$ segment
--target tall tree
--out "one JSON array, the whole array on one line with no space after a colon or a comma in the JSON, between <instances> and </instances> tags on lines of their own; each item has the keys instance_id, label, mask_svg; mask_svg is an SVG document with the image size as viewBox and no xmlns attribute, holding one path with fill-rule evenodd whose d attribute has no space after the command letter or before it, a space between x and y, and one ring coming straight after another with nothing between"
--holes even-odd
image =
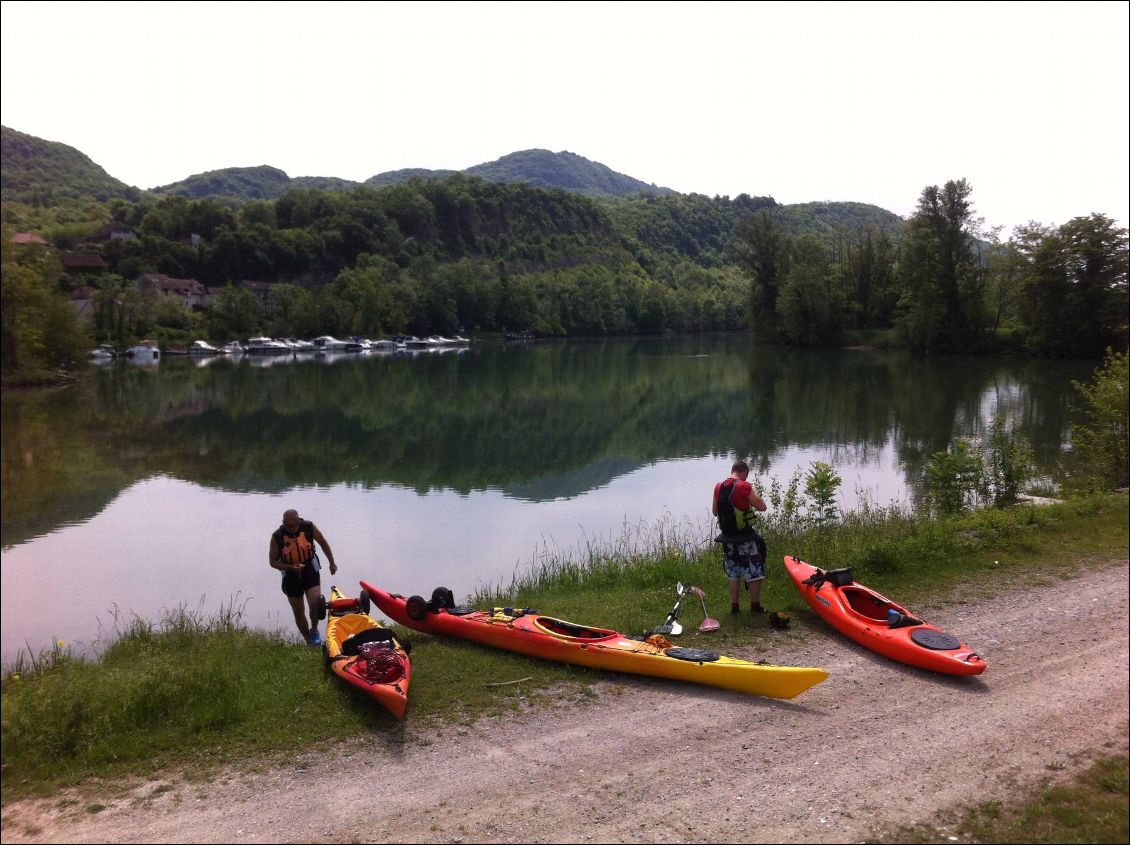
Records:
<instances>
[{"instance_id":1,"label":"tall tree","mask_svg":"<svg viewBox=\"0 0 1130 845\"><path fill-rule=\"evenodd\" d=\"M968 348L982 340L986 322L984 310L984 276L976 245L981 221L974 216L970 187L966 180L949 181L940 189L936 186L927 186L920 196L915 214L910 218L901 267L903 293L899 302L898 326L907 341L915 348L933 350Z\"/></svg>"},{"instance_id":2,"label":"tall tree","mask_svg":"<svg viewBox=\"0 0 1130 845\"><path fill-rule=\"evenodd\" d=\"M1127 319L1128 239L1127 230L1116 226L1112 219L1101 214L1075 218L1057 229L1044 228L1034 224L1019 230L1011 242L1023 264L1024 318L1028 328L1030 349L1041 354L1100 356L1106 347L1125 348L1127 341Z\"/></svg>"},{"instance_id":3,"label":"tall tree","mask_svg":"<svg viewBox=\"0 0 1130 845\"><path fill-rule=\"evenodd\" d=\"M760 211L738 221L735 227L732 251L736 262L751 280L751 326L760 333L771 324L777 312L777 302L781 284L788 270L790 239L779 226L770 212Z\"/></svg>"},{"instance_id":4,"label":"tall tree","mask_svg":"<svg viewBox=\"0 0 1130 845\"><path fill-rule=\"evenodd\" d=\"M891 322L897 297L895 278L895 248L889 235L872 225L857 236L856 242L845 244L842 271L847 294L856 307L860 326L868 328L887 327Z\"/></svg>"},{"instance_id":5,"label":"tall tree","mask_svg":"<svg viewBox=\"0 0 1130 845\"><path fill-rule=\"evenodd\" d=\"M803 345L825 345L838 342L842 335L845 311L843 297L833 284L825 244L816 235L804 235L794 241L788 271L782 283L777 303L777 314L782 333L789 341Z\"/></svg>"}]
</instances>

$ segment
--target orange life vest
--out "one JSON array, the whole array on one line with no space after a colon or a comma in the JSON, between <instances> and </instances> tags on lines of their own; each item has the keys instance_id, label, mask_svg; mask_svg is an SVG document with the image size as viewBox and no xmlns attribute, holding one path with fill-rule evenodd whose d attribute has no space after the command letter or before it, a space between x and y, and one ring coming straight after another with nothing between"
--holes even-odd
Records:
<instances>
[{"instance_id":1,"label":"orange life vest","mask_svg":"<svg viewBox=\"0 0 1130 845\"><path fill-rule=\"evenodd\" d=\"M291 536L283 532L282 537L282 544L281 553L283 560L292 565L308 563L313 554L313 544L301 529L297 535Z\"/></svg>"}]
</instances>

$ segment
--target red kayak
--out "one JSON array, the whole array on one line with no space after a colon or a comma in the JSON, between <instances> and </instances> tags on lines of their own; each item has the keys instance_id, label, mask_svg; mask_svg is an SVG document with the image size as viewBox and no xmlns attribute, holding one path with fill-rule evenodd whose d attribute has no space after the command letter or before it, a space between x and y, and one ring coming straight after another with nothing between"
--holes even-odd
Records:
<instances>
[{"instance_id":1,"label":"red kayak","mask_svg":"<svg viewBox=\"0 0 1130 845\"><path fill-rule=\"evenodd\" d=\"M362 594L394 621L425 633L442 634L540 658L590 667L692 682L774 698L791 699L827 678L827 673L818 668L777 666L728 657L703 649L678 647L658 634L641 641L608 629L591 627L547 616L528 609L496 608L489 612L455 607L449 590L437 588L430 603L419 596L395 595L362 581Z\"/></svg>"},{"instance_id":2,"label":"red kayak","mask_svg":"<svg viewBox=\"0 0 1130 845\"><path fill-rule=\"evenodd\" d=\"M852 579L850 569L823 570L787 555L783 563L798 590L812 609L825 621L858 643L887 657L914 666L952 675L977 675L985 670L987 663L967 645L954 636L916 617L904 607Z\"/></svg>"}]
</instances>

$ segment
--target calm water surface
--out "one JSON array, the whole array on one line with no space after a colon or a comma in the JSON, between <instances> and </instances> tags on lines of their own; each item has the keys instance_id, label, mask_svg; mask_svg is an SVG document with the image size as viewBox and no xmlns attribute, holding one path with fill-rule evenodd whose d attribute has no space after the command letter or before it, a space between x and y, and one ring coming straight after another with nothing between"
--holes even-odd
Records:
<instances>
[{"instance_id":1,"label":"calm water surface","mask_svg":"<svg viewBox=\"0 0 1130 845\"><path fill-rule=\"evenodd\" d=\"M460 597L481 585L505 582L545 554L579 557L585 547L653 541L660 526L689 537L709 537L709 495L736 455L748 458L762 477L787 478L816 459L831 462L844 479L840 506L851 510L863 496L877 504L914 502L926 458L958 436L979 436L999 406L1018 419L1043 466L1051 465L1067 434L1074 379L1089 379L1094 362L915 358L903 353L859 350L803 351L755 346L741 336L477 345L463 352L199 362L173 358L148 367L122 362L90 370L83 383L62 391L6 394L2 401L2 656L5 661L58 640L89 649L112 634L115 619L158 619L163 608L215 609L235 599L254 626L294 628L277 573L266 564L269 536L289 506L320 525L341 568L333 580L353 595L361 577L410 595L446 584Z\"/></svg>"}]
</instances>

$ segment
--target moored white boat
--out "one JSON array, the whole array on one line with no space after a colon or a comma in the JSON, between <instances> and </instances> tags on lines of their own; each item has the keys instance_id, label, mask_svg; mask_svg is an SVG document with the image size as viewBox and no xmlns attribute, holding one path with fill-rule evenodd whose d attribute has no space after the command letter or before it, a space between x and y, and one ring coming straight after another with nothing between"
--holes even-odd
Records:
<instances>
[{"instance_id":1,"label":"moored white boat","mask_svg":"<svg viewBox=\"0 0 1130 845\"><path fill-rule=\"evenodd\" d=\"M286 344L268 337L254 337L249 339L246 349L247 354L252 355L286 355L291 353L292 349Z\"/></svg>"},{"instance_id":2,"label":"moored white boat","mask_svg":"<svg viewBox=\"0 0 1130 845\"><path fill-rule=\"evenodd\" d=\"M143 340L128 348L127 355L135 360L158 360L160 357L160 351L157 342L152 340Z\"/></svg>"},{"instance_id":3,"label":"moored white boat","mask_svg":"<svg viewBox=\"0 0 1130 845\"><path fill-rule=\"evenodd\" d=\"M332 336L326 335L315 338L313 342L317 350L324 352L343 352L347 350L349 344L345 341L339 340Z\"/></svg>"},{"instance_id":4,"label":"moored white boat","mask_svg":"<svg viewBox=\"0 0 1130 845\"><path fill-rule=\"evenodd\" d=\"M89 352L89 358L100 360L112 360L117 357L117 353L114 347L109 344L101 344Z\"/></svg>"},{"instance_id":5,"label":"moored white boat","mask_svg":"<svg viewBox=\"0 0 1130 845\"><path fill-rule=\"evenodd\" d=\"M195 340L190 346L187 351L189 355L196 356L211 356L220 354L220 350L203 340Z\"/></svg>"}]
</instances>

